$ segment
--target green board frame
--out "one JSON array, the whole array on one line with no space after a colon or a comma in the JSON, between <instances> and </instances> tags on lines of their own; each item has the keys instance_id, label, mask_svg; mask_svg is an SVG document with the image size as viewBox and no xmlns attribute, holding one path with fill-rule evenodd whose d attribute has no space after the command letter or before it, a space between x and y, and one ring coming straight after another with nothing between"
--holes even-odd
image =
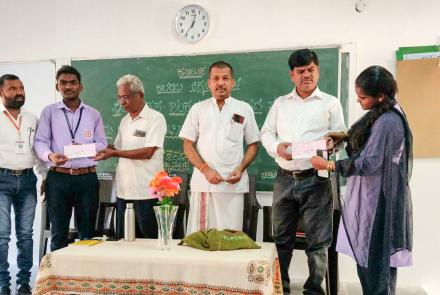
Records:
<instances>
[{"instance_id":1,"label":"green board frame","mask_svg":"<svg viewBox=\"0 0 440 295\"><path fill-rule=\"evenodd\" d=\"M440 46L438 45L424 45L426 46L406 47L399 47L399 48L396 52L396 60L400 61L403 60L404 55L407 54L427 53L432 52L436 52L440 51Z\"/></svg>"}]
</instances>

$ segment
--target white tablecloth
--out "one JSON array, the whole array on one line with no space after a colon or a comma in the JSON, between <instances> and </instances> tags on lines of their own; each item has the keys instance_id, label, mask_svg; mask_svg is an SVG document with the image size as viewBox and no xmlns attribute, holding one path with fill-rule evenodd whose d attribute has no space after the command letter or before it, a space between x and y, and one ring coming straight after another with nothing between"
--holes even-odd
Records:
<instances>
[{"instance_id":1,"label":"white tablecloth","mask_svg":"<svg viewBox=\"0 0 440 295\"><path fill-rule=\"evenodd\" d=\"M170 251L161 251L156 248L157 240L138 240L134 242L104 242L90 247L73 245L48 254L42 260L33 294L190 294L194 295L271 294L282 294L281 280L276 250L274 243L258 243L262 249L208 252L185 246L178 246L174 240Z\"/></svg>"}]
</instances>

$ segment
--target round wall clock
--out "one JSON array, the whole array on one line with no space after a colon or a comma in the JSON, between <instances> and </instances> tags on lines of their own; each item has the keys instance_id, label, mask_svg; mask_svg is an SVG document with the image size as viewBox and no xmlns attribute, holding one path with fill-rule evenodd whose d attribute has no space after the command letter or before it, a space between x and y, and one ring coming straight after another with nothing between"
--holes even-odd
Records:
<instances>
[{"instance_id":1,"label":"round wall clock","mask_svg":"<svg viewBox=\"0 0 440 295\"><path fill-rule=\"evenodd\" d=\"M204 38L207 34L209 30L210 26L210 20L209 15L204 8L198 5L189 5L184 7L176 14L175 25L176 31L179 36L183 38L184 41L191 43L195 43L199 41Z\"/></svg>"}]
</instances>

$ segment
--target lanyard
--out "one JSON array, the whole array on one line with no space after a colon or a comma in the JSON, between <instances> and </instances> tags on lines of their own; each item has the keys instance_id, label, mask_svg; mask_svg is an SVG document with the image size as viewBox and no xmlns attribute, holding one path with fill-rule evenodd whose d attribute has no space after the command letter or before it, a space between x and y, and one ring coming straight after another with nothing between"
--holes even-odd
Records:
<instances>
[{"instance_id":1,"label":"lanyard","mask_svg":"<svg viewBox=\"0 0 440 295\"><path fill-rule=\"evenodd\" d=\"M65 116L66 122L68 126L70 132L72 143L76 142L75 141L75 136L79 127L81 121L83 108L80 109L80 114L79 119L76 126L74 131L73 131L71 126L70 125L67 115L66 111L63 107L63 111Z\"/></svg>"},{"instance_id":2,"label":"lanyard","mask_svg":"<svg viewBox=\"0 0 440 295\"><path fill-rule=\"evenodd\" d=\"M11 122L15 128L18 132L19 135L21 135L20 129L21 129L22 120L22 116L21 115L19 119L19 123L17 126L17 124L13 117L5 110L4 113L6 116Z\"/></svg>"}]
</instances>

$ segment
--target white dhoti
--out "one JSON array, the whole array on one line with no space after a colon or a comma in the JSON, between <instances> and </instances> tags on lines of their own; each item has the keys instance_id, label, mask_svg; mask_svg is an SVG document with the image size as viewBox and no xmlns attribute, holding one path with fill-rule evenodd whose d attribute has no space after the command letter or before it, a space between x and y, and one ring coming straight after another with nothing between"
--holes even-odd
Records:
<instances>
[{"instance_id":1,"label":"white dhoti","mask_svg":"<svg viewBox=\"0 0 440 295\"><path fill-rule=\"evenodd\" d=\"M190 207L186 235L187 235L200 230L207 230L213 228L221 230L225 229L242 230L244 203L243 193L223 193L201 192L192 192L190 198Z\"/></svg>"}]
</instances>

